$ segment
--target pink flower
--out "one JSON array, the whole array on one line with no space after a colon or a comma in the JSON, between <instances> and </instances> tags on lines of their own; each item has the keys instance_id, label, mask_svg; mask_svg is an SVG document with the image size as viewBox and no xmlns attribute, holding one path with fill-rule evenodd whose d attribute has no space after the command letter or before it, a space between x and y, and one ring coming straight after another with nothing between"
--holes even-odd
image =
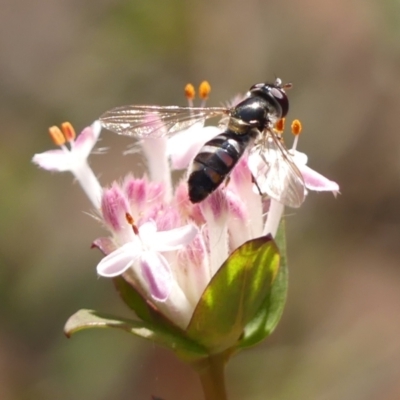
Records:
<instances>
[{"instance_id":1,"label":"pink flower","mask_svg":"<svg viewBox=\"0 0 400 400\"><path fill-rule=\"evenodd\" d=\"M115 183L109 188L104 190L101 205L101 215L104 222L111 234L111 238L99 238L93 244L107 255L97 264L97 271L100 276L111 278L122 274L128 281L133 281L144 296L149 299L172 320L179 325L186 326L190 319L194 306L188 299L191 288L187 287L183 288L179 285L178 278L181 274L178 259L181 253L199 234L199 228L192 222L181 218L177 210L165 201L164 186L153 182L149 182L146 178L138 179L128 176L121 185Z\"/></svg>"}]
</instances>

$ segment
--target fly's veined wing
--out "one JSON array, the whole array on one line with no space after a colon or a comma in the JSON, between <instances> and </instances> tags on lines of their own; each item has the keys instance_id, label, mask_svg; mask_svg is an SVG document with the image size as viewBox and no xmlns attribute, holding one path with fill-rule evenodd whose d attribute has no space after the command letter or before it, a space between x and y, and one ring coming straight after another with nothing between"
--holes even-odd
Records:
<instances>
[{"instance_id":1,"label":"fly's veined wing","mask_svg":"<svg viewBox=\"0 0 400 400\"><path fill-rule=\"evenodd\" d=\"M105 112L99 119L103 127L118 134L137 137L138 138L155 138L172 135L190 127L197 123L209 118L225 115L229 115L229 109L220 107L209 107L205 108L170 106L123 106Z\"/></svg>"},{"instance_id":2,"label":"fly's veined wing","mask_svg":"<svg viewBox=\"0 0 400 400\"><path fill-rule=\"evenodd\" d=\"M259 164L258 174L254 177L262 192L281 203L292 208L299 208L304 201L305 197L305 184L301 173L292 160L290 155L285 147L273 132L267 132L267 136L263 142L258 144L253 148L252 153L257 151L263 162Z\"/></svg>"}]
</instances>

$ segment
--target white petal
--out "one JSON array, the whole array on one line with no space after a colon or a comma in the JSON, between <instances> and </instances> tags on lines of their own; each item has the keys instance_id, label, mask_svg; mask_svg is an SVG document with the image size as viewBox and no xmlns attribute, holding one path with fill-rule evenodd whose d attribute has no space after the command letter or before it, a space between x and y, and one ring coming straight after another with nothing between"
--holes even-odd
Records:
<instances>
[{"instance_id":1,"label":"white petal","mask_svg":"<svg viewBox=\"0 0 400 400\"><path fill-rule=\"evenodd\" d=\"M145 223L139 227L139 235L143 242L147 244L153 244L154 242L154 237L157 231L157 227L155 222L152 220Z\"/></svg>"},{"instance_id":2,"label":"white petal","mask_svg":"<svg viewBox=\"0 0 400 400\"><path fill-rule=\"evenodd\" d=\"M42 153L34 155L32 162L36 164L40 167L47 170L61 172L66 171L70 171L74 166L73 159L69 151L57 150L52 150Z\"/></svg>"},{"instance_id":3,"label":"white petal","mask_svg":"<svg viewBox=\"0 0 400 400\"><path fill-rule=\"evenodd\" d=\"M221 129L213 126L203 127L203 123L198 123L190 128L176 135L168 140L167 153L171 159L171 164L173 169L186 169L205 143L221 133Z\"/></svg>"},{"instance_id":4,"label":"white petal","mask_svg":"<svg viewBox=\"0 0 400 400\"><path fill-rule=\"evenodd\" d=\"M155 252L147 251L142 253L140 260L141 271L146 281L151 297L156 300L162 302L166 300L170 294L173 278L169 265L165 258L161 255Z\"/></svg>"},{"instance_id":5,"label":"white petal","mask_svg":"<svg viewBox=\"0 0 400 400\"><path fill-rule=\"evenodd\" d=\"M114 277L120 275L128 269L139 257L141 253L140 246L138 242L131 242L124 245L111 253L107 256L103 258L97 266L97 273L102 276L107 277Z\"/></svg>"},{"instance_id":6,"label":"white petal","mask_svg":"<svg viewBox=\"0 0 400 400\"><path fill-rule=\"evenodd\" d=\"M308 161L308 156L304 153L300 152L296 150L289 150L289 152L292 156L293 159L297 166L302 165L300 164L306 165Z\"/></svg>"},{"instance_id":7,"label":"white petal","mask_svg":"<svg viewBox=\"0 0 400 400\"><path fill-rule=\"evenodd\" d=\"M160 252L176 250L190 243L195 237L198 232L198 228L194 225L190 224L182 227L166 231L157 232L154 236L154 243L152 243L153 249Z\"/></svg>"},{"instance_id":8,"label":"white petal","mask_svg":"<svg viewBox=\"0 0 400 400\"><path fill-rule=\"evenodd\" d=\"M99 137L102 129L102 126L99 120L95 120L92 124L91 127L94 135L96 139Z\"/></svg>"}]
</instances>

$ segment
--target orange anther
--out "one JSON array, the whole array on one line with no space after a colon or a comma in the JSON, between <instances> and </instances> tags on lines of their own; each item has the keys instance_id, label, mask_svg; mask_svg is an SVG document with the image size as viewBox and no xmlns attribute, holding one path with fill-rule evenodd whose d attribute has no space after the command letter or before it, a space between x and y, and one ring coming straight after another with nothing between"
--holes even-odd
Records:
<instances>
[{"instance_id":1,"label":"orange anther","mask_svg":"<svg viewBox=\"0 0 400 400\"><path fill-rule=\"evenodd\" d=\"M209 99L208 98L210 91L211 93L211 88L210 84L206 81L203 81L199 86L199 97L203 100Z\"/></svg>"},{"instance_id":2,"label":"orange anther","mask_svg":"<svg viewBox=\"0 0 400 400\"><path fill-rule=\"evenodd\" d=\"M292 134L296 136L300 134L302 130L302 125L300 121L296 119L292 122L291 127Z\"/></svg>"},{"instance_id":3,"label":"orange anther","mask_svg":"<svg viewBox=\"0 0 400 400\"><path fill-rule=\"evenodd\" d=\"M283 133L285 126L285 118L282 118L275 123L275 127L274 127L277 132L279 133Z\"/></svg>"},{"instance_id":4,"label":"orange anther","mask_svg":"<svg viewBox=\"0 0 400 400\"><path fill-rule=\"evenodd\" d=\"M53 126L49 128L49 132L50 136L53 141L57 146L61 146L65 144L66 141L64 136L60 129L56 126Z\"/></svg>"},{"instance_id":5,"label":"orange anther","mask_svg":"<svg viewBox=\"0 0 400 400\"><path fill-rule=\"evenodd\" d=\"M193 100L195 96L195 90L193 85L189 83L185 86L184 92L185 90L185 95L188 100Z\"/></svg>"},{"instance_id":6,"label":"orange anther","mask_svg":"<svg viewBox=\"0 0 400 400\"><path fill-rule=\"evenodd\" d=\"M132 225L134 224L134 220L131 214L130 213L126 213L126 215L125 213L126 219L128 223L128 224Z\"/></svg>"},{"instance_id":7,"label":"orange anther","mask_svg":"<svg viewBox=\"0 0 400 400\"><path fill-rule=\"evenodd\" d=\"M61 124L61 129L64 135L66 140L69 142L73 141L75 139L76 135L75 131L72 125L68 122L65 122Z\"/></svg>"},{"instance_id":8,"label":"orange anther","mask_svg":"<svg viewBox=\"0 0 400 400\"><path fill-rule=\"evenodd\" d=\"M138 235L139 233L138 227L135 225L134 220L131 214L130 213L126 213L125 216L128 223L128 224L132 226L133 231L135 235Z\"/></svg>"}]
</instances>

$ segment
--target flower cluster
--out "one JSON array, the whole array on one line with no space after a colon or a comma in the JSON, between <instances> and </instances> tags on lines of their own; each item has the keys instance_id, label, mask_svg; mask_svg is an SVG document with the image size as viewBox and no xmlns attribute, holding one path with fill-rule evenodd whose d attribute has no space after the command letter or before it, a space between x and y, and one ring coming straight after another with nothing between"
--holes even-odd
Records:
<instances>
[{"instance_id":1,"label":"flower cluster","mask_svg":"<svg viewBox=\"0 0 400 400\"><path fill-rule=\"evenodd\" d=\"M206 127L199 123L169 139L165 137L143 139L140 144L148 163L148 176L136 177L130 175L106 188L102 188L87 160L100 134L100 124L97 120L92 126L85 128L76 139L70 124L63 124L61 130L54 127L50 129L51 137L60 148L33 156L33 162L44 169L54 171L70 171L79 182L94 206L97 214L111 235L96 239L92 244L103 252L104 257L97 266L97 273L104 277L122 276L130 284L155 308L176 325L183 329L187 327L202 294L212 278L232 252L247 241L269 234L275 236L285 205L275 198L262 197L254 187L254 178L262 192L266 175L262 157L255 151L242 157L232 171L229 180L199 204L192 204L189 199L187 186L185 178L173 187L171 177L171 169L185 169L205 142L221 132L218 127ZM310 190L338 192L339 186L306 166L307 157L293 148L291 152L295 164L303 176L305 187Z\"/></svg>"}]
</instances>

